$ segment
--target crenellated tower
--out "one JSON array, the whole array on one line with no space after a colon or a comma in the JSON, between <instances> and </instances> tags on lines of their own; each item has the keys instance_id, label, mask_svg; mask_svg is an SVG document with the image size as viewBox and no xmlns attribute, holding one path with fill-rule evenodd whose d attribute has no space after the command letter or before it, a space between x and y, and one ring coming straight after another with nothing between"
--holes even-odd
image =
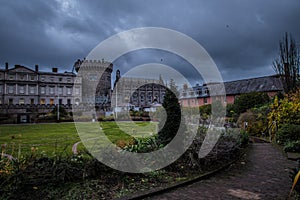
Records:
<instances>
[{"instance_id":1,"label":"crenellated tower","mask_svg":"<svg viewBox=\"0 0 300 200\"><path fill-rule=\"evenodd\" d=\"M77 60L74 65L74 68L78 74L77 75L81 77L82 83L82 103L95 103L95 105L99 110L103 110L105 111L110 110L111 106L111 76L113 69L113 64L109 62L103 60L89 60L83 59L85 60ZM96 93L92 94L93 90L94 92L96 86Z\"/></svg>"}]
</instances>

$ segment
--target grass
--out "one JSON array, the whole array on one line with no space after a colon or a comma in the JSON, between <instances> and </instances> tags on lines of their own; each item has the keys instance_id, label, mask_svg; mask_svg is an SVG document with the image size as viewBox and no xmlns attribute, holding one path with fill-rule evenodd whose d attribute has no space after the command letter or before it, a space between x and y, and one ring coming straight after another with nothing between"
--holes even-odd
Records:
<instances>
[{"instance_id":1,"label":"grass","mask_svg":"<svg viewBox=\"0 0 300 200\"><path fill-rule=\"evenodd\" d=\"M78 134L74 123L57 123L53 124L35 124L13 125L0 125L0 145L6 144L5 152L14 156L17 157L19 151L22 154L26 154L31 153L33 147L37 148L37 153L42 153L50 156L54 154L64 154L68 155L72 154L72 148L73 144L81 140ZM134 124L126 122L118 122L118 125L114 122L99 122L102 129L105 134L113 143L117 144L119 141L128 142L133 139L132 136L137 137L146 137L155 134L156 130L156 124L147 122L135 122ZM97 127L100 125L94 122L92 127L90 123L82 123L84 129L87 134L91 133L91 137L96 134L98 134L98 129L95 132L95 124ZM83 150L84 146L81 142L78 146L78 150Z\"/></svg>"}]
</instances>

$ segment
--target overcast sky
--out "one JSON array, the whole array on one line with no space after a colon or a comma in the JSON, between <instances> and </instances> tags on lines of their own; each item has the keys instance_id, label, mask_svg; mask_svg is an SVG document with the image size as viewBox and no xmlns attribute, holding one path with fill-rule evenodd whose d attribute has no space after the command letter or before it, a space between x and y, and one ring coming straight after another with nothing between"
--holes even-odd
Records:
<instances>
[{"instance_id":1,"label":"overcast sky","mask_svg":"<svg viewBox=\"0 0 300 200\"><path fill-rule=\"evenodd\" d=\"M11 65L20 64L33 68L35 64L39 64L41 70L48 70L53 67L59 67L60 71L71 70L76 59L86 57L90 51L102 41L115 34L129 29L141 27L162 27L172 29L186 34L201 44L211 56L219 69L224 80L230 80L274 74L272 62L278 54L278 44L285 32L290 32L300 45L300 0L191 0L187 1L169 0L101 0L90 1L66 0L49 1L33 0L1 0L0 11L0 64L3 69L5 61ZM151 62L159 62L179 68L185 72L185 76L193 77L193 73L186 70L188 63L169 53L152 50L133 52L123 56L114 62L115 68L119 68L122 73L136 65Z\"/></svg>"}]
</instances>

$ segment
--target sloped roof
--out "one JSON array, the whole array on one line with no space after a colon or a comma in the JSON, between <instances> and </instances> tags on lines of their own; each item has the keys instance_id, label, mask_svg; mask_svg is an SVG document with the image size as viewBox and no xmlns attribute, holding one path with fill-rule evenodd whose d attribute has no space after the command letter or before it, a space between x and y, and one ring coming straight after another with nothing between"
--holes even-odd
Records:
<instances>
[{"instance_id":1,"label":"sloped roof","mask_svg":"<svg viewBox=\"0 0 300 200\"><path fill-rule=\"evenodd\" d=\"M72 76L76 76L76 74L72 72L64 71L66 72L51 72L39 71L35 71L27 67L20 65L15 65L14 67L7 70L5 69L0 69L1 72L16 72L33 73L38 74L53 75L53 74L57 75Z\"/></svg>"},{"instance_id":2,"label":"sloped roof","mask_svg":"<svg viewBox=\"0 0 300 200\"><path fill-rule=\"evenodd\" d=\"M273 75L275 76L270 76L254 78L247 79L234 81L226 82L224 83L227 95L230 94L240 94L254 92L272 92L283 91L283 86L279 76L277 75Z\"/></svg>"},{"instance_id":3,"label":"sloped roof","mask_svg":"<svg viewBox=\"0 0 300 200\"><path fill-rule=\"evenodd\" d=\"M20 72L31 73L35 73L37 72L33 70L28 68L28 67L23 66L19 65L16 65L12 68L8 69L9 72Z\"/></svg>"}]
</instances>

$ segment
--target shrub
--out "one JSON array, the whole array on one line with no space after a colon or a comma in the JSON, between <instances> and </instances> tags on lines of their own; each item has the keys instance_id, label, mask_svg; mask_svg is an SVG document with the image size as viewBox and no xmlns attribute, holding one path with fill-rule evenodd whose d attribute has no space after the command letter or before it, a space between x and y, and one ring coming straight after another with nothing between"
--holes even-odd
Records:
<instances>
[{"instance_id":1,"label":"shrub","mask_svg":"<svg viewBox=\"0 0 300 200\"><path fill-rule=\"evenodd\" d=\"M298 140L296 141L290 141L286 143L283 149L285 152L300 152L300 141Z\"/></svg>"},{"instance_id":2,"label":"shrub","mask_svg":"<svg viewBox=\"0 0 300 200\"><path fill-rule=\"evenodd\" d=\"M266 116L268 111L266 108L268 107L266 106L268 105L257 108L254 108L246 112L241 114L237 121L237 123L241 128L245 128L245 129L248 133L252 135L260 136L263 134L261 133L266 133L267 129L268 123ZM244 127L244 122L248 122L248 126L246 127Z\"/></svg>"},{"instance_id":3,"label":"shrub","mask_svg":"<svg viewBox=\"0 0 300 200\"><path fill-rule=\"evenodd\" d=\"M276 139L277 143L281 144L285 144L289 142L294 141L300 140L300 125L289 124L285 124L280 128L276 134Z\"/></svg>"},{"instance_id":4,"label":"shrub","mask_svg":"<svg viewBox=\"0 0 300 200\"><path fill-rule=\"evenodd\" d=\"M199 109L199 110L201 117L205 117L211 115L211 104L207 104L207 105L200 106Z\"/></svg>"},{"instance_id":5,"label":"shrub","mask_svg":"<svg viewBox=\"0 0 300 200\"><path fill-rule=\"evenodd\" d=\"M299 90L293 93L287 94L283 100L279 101L278 97L275 97L274 102L271 106L271 111L268 115L269 126L270 125L275 121L276 123L279 127L283 125L284 124L296 124L300 125L300 88Z\"/></svg>"},{"instance_id":6,"label":"shrub","mask_svg":"<svg viewBox=\"0 0 300 200\"><path fill-rule=\"evenodd\" d=\"M152 151L157 150L163 146L161 145L159 145L157 141L157 137L155 136L147 138L134 138L134 142L135 143L131 142L126 146L125 145L123 149L130 152L143 153L151 152Z\"/></svg>"},{"instance_id":7,"label":"shrub","mask_svg":"<svg viewBox=\"0 0 300 200\"><path fill-rule=\"evenodd\" d=\"M243 130L241 130L240 135L240 140L239 141L242 146L248 144L249 140L249 135L247 131Z\"/></svg>"},{"instance_id":8,"label":"shrub","mask_svg":"<svg viewBox=\"0 0 300 200\"><path fill-rule=\"evenodd\" d=\"M234 104L231 109L234 111L232 112L239 114L247 111L248 109L256 107L259 107L269 102L269 98L267 94L266 93L252 92L253 93L248 93L240 95L235 101Z\"/></svg>"}]
</instances>

